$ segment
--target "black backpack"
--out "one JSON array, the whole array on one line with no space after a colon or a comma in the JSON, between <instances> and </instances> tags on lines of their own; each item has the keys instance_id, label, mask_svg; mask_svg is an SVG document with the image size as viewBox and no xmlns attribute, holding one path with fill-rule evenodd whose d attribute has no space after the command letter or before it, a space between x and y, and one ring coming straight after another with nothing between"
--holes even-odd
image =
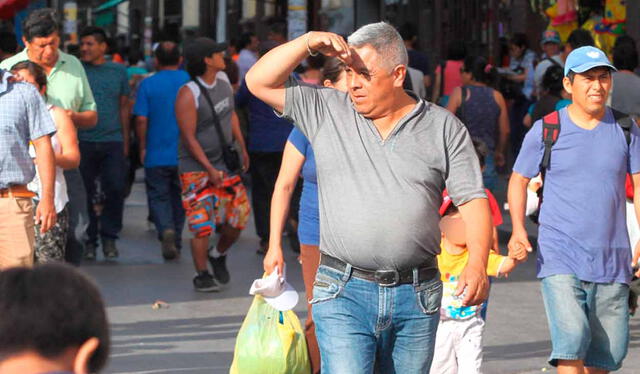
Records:
<instances>
[{"instance_id":1,"label":"black backpack","mask_svg":"<svg viewBox=\"0 0 640 374\"><path fill-rule=\"evenodd\" d=\"M561 129L559 111L555 111L543 117L542 139L544 144L544 152L542 160L540 164L540 171L543 182L543 186L538 189L537 194L539 198L538 209L535 213L528 216L534 223L538 224L538 218L543 198L544 181L547 169L550 168L551 153L553 145L556 143ZM634 123L631 117L627 114L616 110L612 108L614 119L621 128L625 136L628 147L631 141L631 129Z\"/></svg>"}]
</instances>

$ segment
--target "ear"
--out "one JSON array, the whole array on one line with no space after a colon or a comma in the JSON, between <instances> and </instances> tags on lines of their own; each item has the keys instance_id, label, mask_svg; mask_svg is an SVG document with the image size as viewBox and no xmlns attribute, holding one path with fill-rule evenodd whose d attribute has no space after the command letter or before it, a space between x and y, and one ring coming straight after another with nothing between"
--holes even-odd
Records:
<instances>
[{"instance_id":1,"label":"ear","mask_svg":"<svg viewBox=\"0 0 640 374\"><path fill-rule=\"evenodd\" d=\"M405 77L408 73L407 69L405 65L399 65L394 68L392 72L394 87L403 87L404 83Z\"/></svg>"},{"instance_id":2,"label":"ear","mask_svg":"<svg viewBox=\"0 0 640 374\"><path fill-rule=\"evenodd\" d=\"M23 36L22 39L24 45L28 48L29 43L30 44L28 40Z\"/></svg>"},{"instance_id":3,"label":"ear","mask_svg":"<svg viewBox=\"0 0 640 374\"><path fill-rule=\"evenodd\" d=\"M99 339L95 337L91 337L81 345L78 351L74 360L73 367L73 372L76 374L89 374L89 361L99 346L100 344Z\"/></svg>"},{"instance_id":4,"label":"ear","mask_svg":"<svg viewBox=\"0 0 640 374\"><path fill-rule=\"evenodd\" d=\"M324 87L328 87L333 88L333 84L332 84L331 80L327 79L325 79L322 83Z\"/></svg>"},{"instance_id":5,"label":"ear","mask_svg":"<svg viewBox=\"0 0 640 374\"><path fill-rule=\"evenodd\" d=\"M572 86L571 82L569 78L565 76L562 81L564 89L570 94L572 94Z\"/></svg>"}]
</instances>

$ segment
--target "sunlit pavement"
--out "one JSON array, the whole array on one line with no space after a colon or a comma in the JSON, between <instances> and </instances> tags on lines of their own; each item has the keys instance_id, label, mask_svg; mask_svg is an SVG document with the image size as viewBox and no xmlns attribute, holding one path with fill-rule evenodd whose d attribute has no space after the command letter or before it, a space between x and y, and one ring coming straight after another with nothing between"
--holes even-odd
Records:
<instances>
[{"instance_id":1,"label":"sunlit pavement","mask_svg":"<svg viewBox=\"0 0 640 374\"><path fill-rule=\"evenodd\" d=\"M252 220L229 256L228 263L232 278L229 286L221 292L204 294L195 292L191 283L194 272L187 239L183 241L184 249L180 261L165 262L162 258L155 231L147 230L147 207L144 186L140 177L126 203L124 228L119 243L120 259L110 262L104 262L99 249L98 262L85 264L81 267L97 281L107 304L112 333L111 358L106 373L228 373L233 356L236 335L252 299L248 292L251 282L262 275L262 257L255 253L258 243ZM484 373L530 373L555 372L546 362L551 346L538 282L535 278L535 262L532 256L527 263L521 266L507 279L496 280L493 284L484 341ZM631 345L624 367L619 373L640 373L640 320L634 317L631 321ZM295 309L302 320L306 315L302 280L295 253L285 249L289 282L301 293L301 301ZM508 214L505 214L505 224L500 234L504 249L509 228ZM153 307L157 300L161 307ZM504 196L497 196L502 203ZM184 240L190 235L185 231Z\"/></svg>"}]
</instances>

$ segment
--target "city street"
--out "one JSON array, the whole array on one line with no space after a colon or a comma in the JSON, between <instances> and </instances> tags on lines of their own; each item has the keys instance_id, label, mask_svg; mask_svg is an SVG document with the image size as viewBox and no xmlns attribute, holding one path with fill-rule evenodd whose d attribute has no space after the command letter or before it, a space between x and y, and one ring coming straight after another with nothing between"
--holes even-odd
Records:
<instances>
[{"instance_id":1,"label":"city street","mask_svg":"<svg viewBox=\"0 0 640 374\"><path fill-rule=\"evenodd\" d=\"M119 245L120 258L113 262L104 262L100 254L96 263L85 264L82 268L98 282L107 303L112 332L111 359L105 373L217 373L227 373L232 360L236 334L252 300L248 293L252 281L262 275L262 257L254 253L259 241L253 232L253 220L231 252L228 263L232 278L230 286L222 292L206 294L194 292L191 282L194 273L186 239L182 258L178 261L165 263L162 259L155 231L148 230L146 221L147 211L144 187L139 173L138 180L125 206L125 225ZM509 278L494 281L485 333L485 347L484 374L556 372L545 362L550 350L550 341L538 282L535 278L535 262L532 256L527 263L516 270ZM640 373L640 318L636 317L631 319L631 338L630 349L624 367L619 373ZM295 309L301 320L305 317L304 292L299 266L296 266L296 255L290 250L285 251L288 264L288 280L300 293L301 301ZM501 239L506 239L509 226L506 213ZM168 303L159 309L151 307L157 301Z\"/></svg>"}]
</instances>

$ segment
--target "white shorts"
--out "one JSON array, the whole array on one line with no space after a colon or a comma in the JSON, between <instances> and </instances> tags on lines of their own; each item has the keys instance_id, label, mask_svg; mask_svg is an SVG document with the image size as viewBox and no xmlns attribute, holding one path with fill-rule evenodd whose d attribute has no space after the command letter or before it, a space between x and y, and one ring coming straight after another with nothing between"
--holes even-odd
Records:
<instances>
[{"instance_id":1,"label":"white shorts","mask_svg":"<svg viewBox=\"0 0 640 374\"><path fill-rule=\"evenodd\" d=\"M457 320L449 319L440 321L437 332L433 362L430 371L431 374L477 374L481 373L482 356L482 336L485 323L479 315L471 318L462 320Z\"/></svg>"}]
</instances>

